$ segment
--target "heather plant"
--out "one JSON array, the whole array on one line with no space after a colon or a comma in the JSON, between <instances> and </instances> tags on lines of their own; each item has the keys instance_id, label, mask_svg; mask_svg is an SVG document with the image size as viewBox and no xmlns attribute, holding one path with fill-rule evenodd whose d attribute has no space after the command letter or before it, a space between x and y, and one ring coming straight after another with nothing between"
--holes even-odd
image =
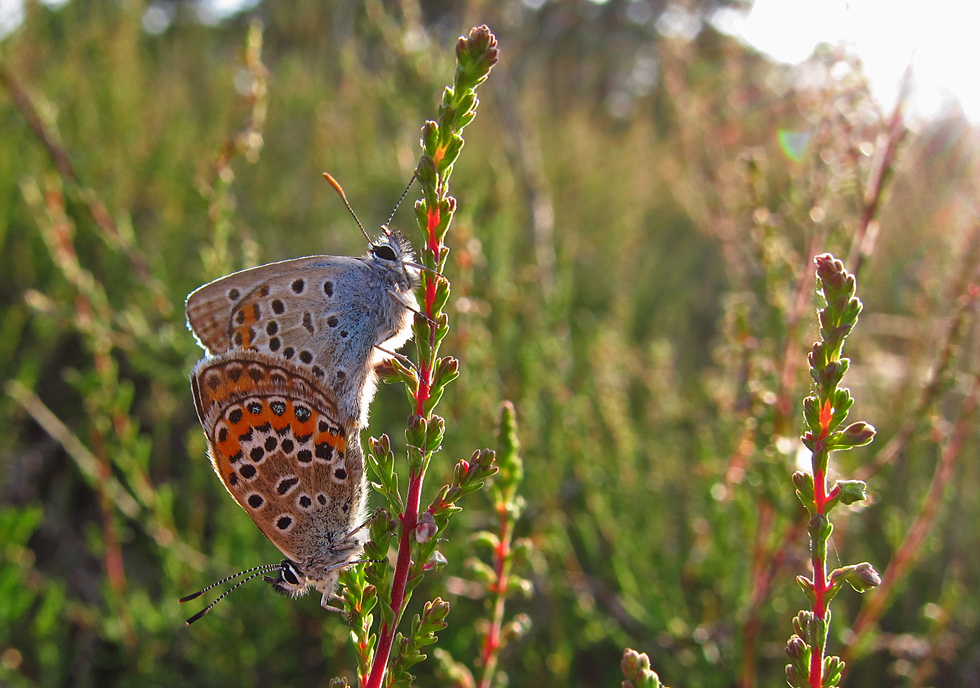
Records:
<instances>
[{"instance_id":1,"label":"heather plant","mask_svg":"<svg viewBox=\"0 0 980 688\"><path fill-rule=\"evenodd\" d=\"M954 685L973 670L980 607L976 521L977 255L975 127L955 113L922 124L872 98L856 60L824 45L800 68L778 65L712 28L708 3L662 13L657 3L342 3L303 0L293 3L260 2L229 18L201 20L192 3L28 3L23 26L0 40L0 415L7 430L0 443L0 684L60 686L76 679L104 685L263 685L370 675L383 637L392 639L385 676L402 681L568 685L774 685L785 681L786 643L802 601L797 575L814 580L806 511L794 493L793 472L812 472L799 400L817 392L805 361L815 340L813 257L830 251L858 279L864 311L846 343L854 414L879 431L870 447L834 455L828 480L865 480L866 500L834 508L826 571L872 561L883 582L863 595L837 594L825 650L845 663L842 685ZM330 170L368 226L381 223L419 164L419 129L451 70L456 36L486 21L503 47L451 175L458 206L444 244L452 250L434 289L452 281L452 296L439 308L452 322L431 359L453 357L459 374L431 410L447 421L410 425L414 440L442 441L426 469L401 612L390 608L416 444L403 434L406 394L423 367L398 359L371 408L373 505L387 509L373 524L391 562L352 570L346 579L352 626L310 601L272 598L265 586L244 585L188 632L177 597L275 554L212 476L186 377L201 353L183 324L182 299L197 286L244 267L315 253L358 255L364 240L320 175ZM442 486L461 486L453 466L477 447L494 447L501 472L458 502L447 530L430 510ZM490 434L501 399L511 399L521 426L523 476L504 523L498 512L506 442ZM424 249L409 203L391 221ZM502 621L497 611L508 540L514 554ZM419 317L420 343L444 321ZM696 32L676 31L678 17L695 20Z\"/></svg>"},{"instance_id":2,"label":"heather plant","mask_svg":"<svg viewBox=\"0 0 980 688\"><path fill-rule=\"evenodd\" d=\"M797 471L793 476L797 496L808 512L812 573L810 577L800 576L796 579L811 605L810 611L801 611L794 620L794 633L786 647L792 662L786 667L788 683L799 688L820 688L838 685L845 667L838 656L826 655L828 632L831 621L830 603L846 583L859 592L870 590L882 582L873 566L867 562L837 568L827 573L828 544L833 530L829 515L838 505L850 505L865 499L867 484L858 480L838 480L828 489L829 460L833 452L844 451L871 443L875 433L874 428L863 422L855 422L841 429L854 402L848 389L839 386L851 362L841 356L844 342L856 324L862 305L855 295L857 282L831 254L824 254L815 258L821 295L826 304L819 314L821 340L814 344L808 357L811 376L816 384L816 393L805 398L803 404L806 430L802 437L803 444L812 454L811 471Z\"/></svg>"},{"instance_id":3,"label":"heather plant","mask_svg":"<svg viewBox=\"0 0 980 688\"><path fill-rule=\"evenodd\" d=\"M517 521L525 507L525 501L517 492L523 478L523 460L520 454L516 413L512 403L504 402L501 407L496 464L500 472L490 486L490 497L497 520L496 529L476 532L472 541L491 553L491 564L472 556L468 563L475 584L486 592L486 617L479 621L479 653L473 668L453 658L447 650L438 649L436 653L444 680L461 688L487 688L498 684L499 658L507 644L518 639L528 631L531 621L524 613L505 623L506 599L518 592L531 593L531 583L514 573L515 565L524 562L533 545L525 540L515 540L514 533Z\"/></svg>"},{"instance_id":4,"label":"heather plant","mask_svg":"<svg viewBox=\"0 0 980 688\"><path fill-rule=\"evenodd\" d=\"M440 346L449 330L449 316L444 310L450 295L450 285L444 274L449 252L445 241L456 207L456 201L449 193L449 179L463 144L461 131L474 119L479 101L474 93L498 60L497 40L485 25L460 38L456 46L457 68L453 84L445 90L438 121L427 121L422 130L423 153L415 172L424 196L415 206L415 216L423 237L421 281L417 291L421 307L413 328L418 360L414 363L394 358L389 378L406 384L412 411L407 431L408 484L405 493L400 492L394 454L387 435L372 441L366 460L377 489L387 504L373 521L366 555L373 560L362 583L352 574L347 576L346 605L351 615L352 637L357 647L360 685L377 688L383 685L410 686L415 678L407 670L427 657L420 651L437 640L436 634L445 627L450 604L437 597L425 603L422 613L412 619L410 633L396 633L412 595L427 571L442 568L446 560L437 548L451 516L460 509L456 501L482 487L485 479L497 471L492 451L484 450L456 463L452 481L440 488L428 508L422 510L422 493L425 476L435 455L441 450L445 431L445 419L433 413L448 384L458 376L458 362L452 357L439 357ZM395 570L388 569L386 557L391 541L397 538ZM374 607L379 612L381 626L377 634L371 633Z\"/></svg>"}]
</instances>

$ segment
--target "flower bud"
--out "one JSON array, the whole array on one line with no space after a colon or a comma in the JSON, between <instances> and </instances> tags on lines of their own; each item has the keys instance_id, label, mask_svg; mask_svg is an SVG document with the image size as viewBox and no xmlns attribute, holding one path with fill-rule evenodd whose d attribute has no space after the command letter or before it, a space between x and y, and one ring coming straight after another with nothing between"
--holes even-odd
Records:
<instances>
[{"instance_id":1,"label":"flower bud","mask_svg":"<svg viewBox=\"0 0 980 688\"><path fill-rule=\"evenodd\" d=\"M436 523L432 513L428 511L424 511L421 515L415 531L415 538L418 543L424 543L429 541L438 531Z\"/></svg>"}]
</instances>

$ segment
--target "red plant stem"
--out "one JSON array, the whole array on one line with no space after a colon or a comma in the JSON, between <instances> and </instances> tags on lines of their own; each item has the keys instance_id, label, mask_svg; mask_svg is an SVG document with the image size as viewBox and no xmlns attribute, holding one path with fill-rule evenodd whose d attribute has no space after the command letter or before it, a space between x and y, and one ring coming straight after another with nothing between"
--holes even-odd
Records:
<instances>
[{"instance_id":1,"label":"red plant stem","mask_svg":"<svg viewBox=\"0 0 980 688\"><path fill-rule=\"evenodd\" d=\"M395 634L406 603L406 589L412 562L411 557L411 539L417 528L425 466L424 461L420 469L411 471L405 511L400 517L402 524L392 589L390 606L394 613L394 620L390 625L386 623L382 625L371 671L365 688L380 688L385 677ZM415 397L417 415L424 415L424 405L430 396L434 360L419 360L419 384ZM437 281L431 278L426 278L424 293L424 311L429 320L429 350L435 354L436 334L433 317L437 292ZM443 246L435 231L441 222L437 199L437 206L427 210L427 247L434 255L435 265L439 267ZM423 453L428 453L428 447L422 447ZM443 188L438 183L436 189Z\"/></svg>"},{"instance_id":2,"label":"red plant stem","mask_svg":"<svg viewBox=\"0 0 980 688\"><path fill-rule=\"evenodd\" d=\"M366 685L367 688L380 688L385 674L396 629L404 610L405 594L411 563L411 538L418 524L418 515L424 474L421 470L410 475L408 496L405 513L401 515L402 526L399 543L398 553L392 587L392 595L391 608L395 613L394 621L390 624L383 624L380 633L373 666Z\"/></svg>"},{"instance_id":3,"label":"red plant stem","mask_svg":"<svg viewBox=\"0 0 980 688\"><path fill-rule=\"evenodd\" d=\"M435 231L439 224L441 217L438 207L428 209L427 214L428 247L434 255L437 267L441 256L441 245ZM434 282L430 290L427 290L427 299L430 295L434 296ZM427 306L432 305L427 302Z\"/></svg>"},{"instance_id":4,"label":"red plant stem","mask_svg":"<svg viewBox=\"0 0 980 688\"><path fill-rule=\"evenodd\" d=\"M508 565L511 549L511 527L506 503L502 502L498 505L500 524L498 544L495 550L495 581L491 588L496 597L490 622L481 653L483 672L479 688L489 688L494 675L501 643L500 637L509 578Z\"/></svg>"},{"instance_id":5,"label":"red plant stem","mask_svg":"<svg viewBox=\"0 0 980 688\"><path fill-rule=\"evenodd\" d=\"M818 619L825 620L826 616L825 595L827 590L825 561L822 555L822 549L814 545L812 559L814 595L813 613ZM822 684L823 644L818 642L811 650L809 681L812 688L820 688ZM823 514L826 500L826 494L825 475L819 469L814 472L814 486L816 510L818 514Z\"/></svg>"},{"instance_id":6,"label":"red plant stem","mask_svg":"<svg viewBox=\"0 0 980 688\"><path fill-rule=\"evenodd\" d=\"M743 688L750 688L756 685L757 674L755 646L760 626L759 607L769 585L765 561L770 560L772 551L764 545L771 535L774 511L770 502L760 502L759 507L759 521L755 533L755 543L753 549L752 572L752 590L747 607L747 619L742 629L742 658L739 685Z\"/></svg>"},{"instance_id":7,"label":"red plant stem","mask_svg":"<svg viewBox=\"0 0 980 688\"><path fill-rule=\"evenodd\" d=\"M425 401L429 400L432 381L432 367L426 362L420 362L419 367L419 385L418 390L415 396L416 406L416 415L423 415Z\"/></svg>"},{"instance_id":8,"label":"red plant stem","mask_svg":"<svg viewBox=\"0 0 980 688\"><path fill-rule=\"evenodd\" d=\"M821 406L819 418L820 426L820 434L814 446L813 455L813 472L815 515L824 515L828 497L826 487L826 464L824 442L829 434L832 411L830 401L826 400ZM826 620L827 607L825 599L828 590L825 559L826 543L812 542L812 564L813 574L812 578L814 595L813 612L814 616L822 621ZM811 688L821 688L823 679L822 675L824 646L824 642L818 642L811 649L809 680Z\"/></svg>"},{"instance_id":9,"label":"red plant stem","mask_svg":"<svg viewBox=\"0 0 980 688\"><path fill-rule=\"evenodd\" d=\"M436 266L439 266L443 247L436 233L441 217L438 207L427 209L427 247L433 254ZM416 415L423 415L425 402L429 399L432 381L433 361L420 361L419 367L420 375L419 386L416 396ZM430 319L430 333L429 337L430 349L435 346L435 327L430 318L433 314L437 288L437 280L427 277L424 292L424 312Z\"/></svg>"}]
</instances>

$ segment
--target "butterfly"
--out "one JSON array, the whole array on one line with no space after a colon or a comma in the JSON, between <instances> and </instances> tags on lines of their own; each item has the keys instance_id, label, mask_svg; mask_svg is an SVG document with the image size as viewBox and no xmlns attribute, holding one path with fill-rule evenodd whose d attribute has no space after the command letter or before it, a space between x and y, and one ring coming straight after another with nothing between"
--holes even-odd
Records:
<instances>
[{"instance_id":1,"label":"butterfly","mask_svg":"<svg viewBox=\"0 0 980 688\"><path fill-rule=\"evenodd\" d=\"M191 378L196 410L208 440L211 463L223 486L286 558L280 564L261 566L242 573L253 573L231 589L258 575L278 569L278 577L265 577L276 591L296 598L314 589L323 594L321 604L328 609L341 570L360 558L366 538L362 530L367 518L366 485L359 436L378 382L375 369L410 339L419 273L408 240L386 228L364 257L312 256L269 264L229 275L190 293L186 303L187 324L209 355L195 366ZM229 590L186 623L195 622L227 594ZM214 585L180 601L194 599Z\"/></svg>"}]
</instances>

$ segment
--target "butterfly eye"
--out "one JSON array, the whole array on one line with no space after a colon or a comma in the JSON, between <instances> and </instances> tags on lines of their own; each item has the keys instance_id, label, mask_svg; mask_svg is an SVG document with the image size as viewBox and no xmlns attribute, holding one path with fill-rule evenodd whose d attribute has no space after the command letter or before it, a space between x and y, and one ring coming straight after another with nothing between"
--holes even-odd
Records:
<instances>
[{"instance_id":1,"label":"butterfly eye","mask_svg":"<svg viewBox=\"0 0 980 688\"><path fill-rule=\"evenodd\" d=\"M397 255L392 247L388 245L380 245L372 248L372 253L383 260L390 261L394 261L397 259Z\"/></svg>"},{"instance_id":2,"label":"butterfly eye","mask_svg":"<svg viewBox=\"0 0 980 688\"><path fill-rule=\"evenodd\" d=\"M287 562L283 562L281 572L282 580L291 585L299 585L299 580L294 571L293 567Z\"/></svg>"}]
</instances>

